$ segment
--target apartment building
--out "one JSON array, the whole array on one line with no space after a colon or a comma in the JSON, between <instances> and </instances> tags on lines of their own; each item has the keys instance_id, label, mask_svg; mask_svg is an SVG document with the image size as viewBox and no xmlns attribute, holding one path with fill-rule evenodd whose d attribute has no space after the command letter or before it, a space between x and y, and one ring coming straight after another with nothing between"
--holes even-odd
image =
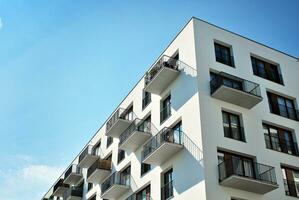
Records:
<instances>
[{"instance_id":1,"label":"apartment building","mask_svg":"<svg viewBox=\"0 0 299 200\"><path fill-rule=\"evenodd\" d=\"M102 199L117 200L164 200L168 199L233 200L296 200L299 196L299 154L297 142L299 138L299 114L297 110L299 94L297 77L299 73L299 59L196 18L192 18L163 52L83 149L43 197L48 200L98 200Z\"/></svg>"}]
</instances>

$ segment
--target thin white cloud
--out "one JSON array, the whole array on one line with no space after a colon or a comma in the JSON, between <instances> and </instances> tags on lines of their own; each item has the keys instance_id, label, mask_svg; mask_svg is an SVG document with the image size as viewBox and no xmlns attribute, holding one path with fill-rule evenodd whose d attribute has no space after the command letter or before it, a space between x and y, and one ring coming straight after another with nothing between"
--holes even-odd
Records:
<instances>
[{"instance_id":1,"label":"thin white cloud","mask_svg":"<svg viewBox=\"0 0 299 200\"><path fill-rule=\"evenodd\" d=\"M0 30L3 26L2 17L1 19L0 17Z\"/></svg>"},{"instance_id":2,"label":"thin white cloud","mask_svg":"<svg viewBox=\"0 0 299 200\"><path fill-rule=\"evenodd\" d=\"M14 170L8 169L9 170L4 169L0 169L0 195L1 199L18 200L20 199L25 200L40 199L49 188L60 175L64 168L57 166L50 166L39 164L29 164L27 163ZM27 157L22 157L18 159L31 160L29 156Z\"/></svg>"}]
</instances>

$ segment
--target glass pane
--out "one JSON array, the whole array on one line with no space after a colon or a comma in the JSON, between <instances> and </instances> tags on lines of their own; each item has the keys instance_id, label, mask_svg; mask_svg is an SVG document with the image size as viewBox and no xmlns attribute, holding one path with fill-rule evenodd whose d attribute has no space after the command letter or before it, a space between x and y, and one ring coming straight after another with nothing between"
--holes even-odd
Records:
<instances>
[{"instance_id":1,"label":"glass pane","mask_svg":"<svg viewBox=\"0 0 299 200\"><path fill-rule=\"evenodd\" d=\"M240 133L239 124L239 120L238 116L232 115L230 115L231 122L231 126L232 136L234 139L240 139Z\"/></svg>"},{"instance_id":2,"label":"glass pane","mask_svg":"<svg viewBox=\"0 0 299 200\"><path fill-rule=\"evenodd\" d=\"M248 177L254 177L253 166L252 161L250 160L244 160L244 173L245 173L244 175Z\"/></svg>"},{"instance_id":3,"label":"glass pane","mask_svg":"<svg viewBox=\"0 0 299 200\"><path fill-rule=\"evenodd\" d=\"M222 163L224 160L224 154L220 152L217 152L218 160L218 164Z\"/></svg>"},{"instance_id":4,"label":"glass pane","mask_svg":"<svg viewBox=\"0 0 299 200\"><path fill-rule=\"evenodd\" d=\"M231 137L230 134L229 119L229 118L228 114L223 112L222 114L223 118L223 123L224 133L225 137Z\"/></svg>"}]
</instances>

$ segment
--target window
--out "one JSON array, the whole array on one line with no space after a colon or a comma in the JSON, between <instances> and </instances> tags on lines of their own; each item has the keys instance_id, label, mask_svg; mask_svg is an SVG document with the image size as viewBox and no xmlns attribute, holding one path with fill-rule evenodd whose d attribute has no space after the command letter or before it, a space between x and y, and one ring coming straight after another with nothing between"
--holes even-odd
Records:
<instances>
[{"instance_id":1,"label":"window","mask_svg":"<svg viewBox=\"0 0 299 200\"><path fill-rule=\"evenodd\" d=\"M96 200L96 193L95 195L88 199L89 200Z\"/></svg>"},{"instance_id":2,"label":"window","mask_svg":"<svg viewBox=\"0 0 299 200\"><path fill-rule=\"evenodd\" d=\"M220 82L221 80L221 83L225 86L235 89L239 90L243 90L243 83L241 81L234 79L232 79L228 77L223 76L219 77L219 75L214 74L216 73L211 72L210 75L210 79L213 80L213 79L217 80L217 77Z\"/></svg>"},{"instance_id":3,"label":"window","mask_svg":"<svg viewBox=\"0 0 299 200\"><path fill-rule=\"evenodd\" d=\"M101 141L100 141L93 147L92 152L93 150L93 155L95 155L100 156L101 152L101 146L100 148L101 144Z\"/></svg>"},{"instance_id":4,"label":"window","mask_svg":"<svg viewBox=\"0 0 299 200\"><path fill-rule=\"evenodd\" d=\"M133 106L131 106L131 107L127 109L121 114L120 118L123 119L131 121L134 119Z\"/></svg>"},{"instance_id":5,"label":"window","mask_svg":"<svg viewBox=\"0 0 299 200\"><path fill-rule=\"evenodd\" d=\"M161 105L160 118L160 122L162 123L171 116L171 95L167 96L162 102Z\"/></svg>"},{"instance_id":6,"label":"window","mask_svg":"<svg viewBox=\"0 0 299 200\"><path fill-rule=\"evenodd\" d=\"M255 178L255 176L254 163L252 158L239 155L221 151L218 151L218 161L219 165L217 166L221 165L223 166L222 163L225 162L224 165L225 167L221 167L222 173L226 175L226 177L229 177L231 175L236 174L240 176Z\"/></svg>"},{"instance_id":7,"label":"window","mask_svg":"<svg viewBox=\"0 0 299 200\"><path fill-rule=\"evenodd\" d=\"M144 109L149 103L150 105L151 99L151 93L144 91L143 92L143 96L142 105L142 109Z\"/></svg>"},{"instance_id":8,"label":"window","mask_svg":"<svg viewBox=\"0 0 299 200\"><path fill-rule=\"evenodd\" d=\"M93 183L88 183L88 190L86 191L90 191L93 187ZM91 199L93 199L92 197Z\"/></svg>"},{"instance_id":9,"label":"window","mask_svg":"<svg viewBox=\"0 0 299 200\"><path fill-rule=\"evenodd\" d=\"M125 151L123 150L118 150L118 163L120 163L125 157Z\"/></svg>"},{"instance_id":10,"label":"window","mask_svg":"<svg viewBox=\"0 0 299 200\"><path fill-rule=\"evenodd\" d=\"M285 97L278 95L273 93L267 92L268 100L269 102L270 112L284 117L298 121L298 112L295 108L294 101Z\"/></svg>"},{"instance_id":11,"label":"window","mask_svg":"<svg viewBox=\"0 0 299 200\"><path fill-rule=\"evenodd\" d=\"M120 182L124 185L128 185L126 186L130 185L130 178L131 170L131 166L128 166L128 167L121 171L120 176Z\"/></svg>"},{"instance_id":12,"label":"window","mask_svg":"<svg viewBox=\"0 0 299 200\"><path fill-rule=\"evenodd\" d=\"M241 128L240 118L238 115L234 114L224 111L222 111L223 124L224 136L230 138L241 141L245 141L245 137L244 134L242 126Z\"/></svg>"},{"instance_id":13,"label":"window","mask_svg":"<svg viewBox=\"0 0 299 200\"><path fill-rule=\"evenodd\" d=\"M254 76L255 75L271 81L275 82L279 84L283 84L282 76L280 75L279 71L279 67L276 65L274 65L251 56L251 59Z\"/></svg>"},{"instance_id":14,"label":"window","mask_svg":"<svg viewBox=\"0 0 299 200\"><path fill-rule=\"evenodd\" d=\"M152 199L150 197L150 185L147 186L136 194L136 200L148 200Z\"/></svg>"},{"instance_id":15,"label":"window","mask_svg":"<svg viewBox=\"0 0 299 200\"><path fill-rule=\"evenodd\" d=\"M106 148L108 148L113 142L113 138L109 136L107 138L107 144Z\"/></svg>"},{"instance_id":16,"label":"window","mask_svg":"<svg viewBox=\"0 0 299 200\"><path fill-rule=\"evenodd\" d=\"M230 66L233 67L234 67L234 62L230 47L225 46L217 43L214 43L216 59L216 61Z\"/></svg>"},{"instance_id":17,"label":"window","mask_svg":"<svg viewBox=\"0 0 299 200\"><path fill-rule=\"evenodd\" d=\"M292 133L291 132L284 129L273 126L267 124L263 124L264 136L265 138L266 148L286 153L293 155L298 155L298 148L296 143L294 142Z\"/></svg>"},{"instance_id":18,"label":"window","mask_svg":"<svg viewBox=\"0 0 299 200\"><path fill-rule=\"evenodd\" d=\"M151 165L145 163L141 163L141 176L142 176L147 173L147 172L151 170Z\"/></svg>"},{"instance_id":19,"label":"window","mask_svg":"<svg viewBox=\"0 0 299 200\"><path fill-rule=\"evenodd\" d=\"M292 169L287 167L283 167L282 165L282 173L284 181L284 186L286 195L295 197L299 197L299 171L297 170Z\"/></svg>"},{"instance_id":20,"label":"window","mask_svg":"<svg viewBox=\"0 0 299 200\"><path fill-rule=\"evenodd\" d=\"M163 186L161 192L161 200L165 200L170 198L173 197L173 169L171 169L169 170L163 174L163 184L162 184Z\"/></svg>"}]
</instances>

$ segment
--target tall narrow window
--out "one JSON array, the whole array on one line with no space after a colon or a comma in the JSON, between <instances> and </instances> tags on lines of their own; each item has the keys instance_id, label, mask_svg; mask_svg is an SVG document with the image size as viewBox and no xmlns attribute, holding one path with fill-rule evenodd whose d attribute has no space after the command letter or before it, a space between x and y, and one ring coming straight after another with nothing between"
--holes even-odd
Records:
<instances>
[{"instance_id":1,"label":"tall narrow window","mask_svg":"<svg viewBox=\"0 0 299 200\"><path fill-rule=\"evenodd\" d=\"M224 134L225 137L231 138L236 140L245 141L245 137L244 134L242 126L241 128L240 118L238 115L234 114L224 111L222 111L223 124Z\"/></svg>"},{"instance_id":2,"label":"tall narrow window","mask_svg":"<svg viewBox=\"0 0 299 200\"><path fill-rule=\"evenodd\" d=\"M147 173L147 172L151 170L151 165L150 164L142 163L141 164L141 176L142 176Z\"/></svg>"},{"instance_id":3,"label":"tall narrow window","mask_svg":"<svg viewBox=\"0 0 299 200\"><path fill-rule=\"evenodd\" d=\"M150 185L147 186L136 194L136 200L148 200L152 199L150 197Z\"/></svg>"},{"instance_id":4,"label":"tall narrow window","mask_svg":"<svg viewBox=\"0 0 299 200\"><path fill-rule=\"evenodd\" d=\"M142 107L143 110L147 105L149 105L151 101L151 93L144 91L143 92Z\"/></svg>"},{"instance_id":5,"label":"tall narrow window","mask_svg":"<svg viewBox=\"0 0 299 200\"><path fill-rule=\"evenodd\" d=\"M234 62L230 47L225 46L218 43L214 43L215 51L216 61L230 66L233 67L234 67Z\"/></svg>"},{"instance_id":6,"label":"tall narrow window","mask_svg":"<svg viewBox=\"0 0 299 200\"><path fill-rule=\"evenodd\" d=\"M101 154L101 146L100 148L101 144L101 141L99 141L93 148L93 155L95 155L100 156Z\"/></svg>"},{"instance_id":7,"label":"tall narrow window","mask_svg":"<svg viewBox=\"0 0 299 200\"><path fill-rule=\"evenodd\" d=\"M270 112L287 118L299 121L299 116L298 112L295 108L295 106L294 101L285 97L269 92L267 92L268 100L269 102Z\"/></svg>"},{"instance_id":8,"label":"tall narrow window","mask_svg":"<svg viewBox=\"0 0 299 200\"><path fill-rule=\"evenodd\" d=\"M297 170L292 169L288 167L283 167L282 165L282 171L284 182L284 186L286 195L295 197L299 197L299 171Z\"/></svg>"},{"instance_id":9,"label":"tall narrow window","mask_svg":"<svg viewBox=\"0 0 299 200\"><path fill-rule=\"evenodd\" d=\"M108 148L113 142L113 138L109 136L107 138L106 148Z\"/></svg>"},{"instance_id":10,"label":"tall narrow window","mask_svg":"<svg viewBox=\"0 0 299 200\"><path fill-rule=\"evenodd\" d=\"M120 118L125 119L131 121L134 119L133 106L132 106L127 109L126 110L126 111L121 114Z\"/></svg>"},{"instance_id":11,"label":"tall narrow window","mask_svg":"<svg viewBox=\"0 0 299 200\"><path fill-rule=\"evenodd\" d=\"M163 174L163 185L161 191L161 199L164 200L171 198L173 195L173 169L171 169L169 170Z\"/></svg>"},{"instance_id":12,"label":"tall narrow window","mask_svg":"<svg viewBox=\"0 0 299 200\"><path fill-rule=\"evenodd\" d=\"M123 150L118 150L118 163L120 163L123 159L124 161L125 155L125 151Z\"/></svg>"},{"instance_id":13,"label":"tall narrow window","mask_svg":"<svg viewBox=\"0 0 299 200\"><path fill-rule=\"evenodd\" d=\"M161 105L160 120L161 124L163 122L171 116L171 95L168 96L162 101Z\"/></svg>"},{"instance_id":14,"label":"tall narrow window","mask_svg":"<svg viewBox=\"0 0 299 200\"><path fill-rule=\"evenodd\" d=\"M282 76L281 76L279 72L279 68L277 65L271 64L267 62L251 56L251 59L254 76L255 75L271 81L281 84L283 84Z\"/></svg>"},{"instance_id":15,"label":"tall narrow window","mask_svg":"<svg viewBox=\"0 0 299 200\"><path fill-rule=\"evenodd\" d=\"M298 151L298 147L296 143L294 142L293 135L291 132L284 129L273 126L267 124L263 124L264 134L266 146L269 150L270 149L293 155L299 155Z\"/></svg>"}]
</instances>

